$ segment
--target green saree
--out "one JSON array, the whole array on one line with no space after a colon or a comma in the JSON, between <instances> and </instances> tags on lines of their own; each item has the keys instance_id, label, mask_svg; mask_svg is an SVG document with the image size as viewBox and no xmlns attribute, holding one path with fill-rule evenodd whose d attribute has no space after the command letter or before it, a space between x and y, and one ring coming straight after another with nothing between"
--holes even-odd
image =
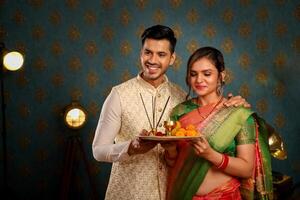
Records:
<instances>
[{"instance_id":1,"label":"green saree","mask_svg":"<svg viewBox=\"0 0 300 200\"><path fill-rule=\"evenodd\" d=\"M253 177L249 179L242 179L240 188L241 194L243 199L272 199L272 181L270 159L267 143L267 134L264 121L248 109L242 108L236 108L232 107L228 108L218 108L203 121L197 121L197 112L198 106L190 100L180 104L174 108L171 118L174 120L178 120L183 124L187 124L189 123L195 125L200 132L205 136L212 148L219 152L224 152L228 153L228 150L239 133L249 119L253 119L251 116L255 117L256 127L256 139L255 143L256 151L255 169L253 173ZM194 196L205 177L207 172L211 166L211 163L200 157L196 156L193 150L187 142L178 143L179 153L175 166L170 171L170 175L169 177L167 199L174 200L190 200Z\"/></svg>"}]
</instances>

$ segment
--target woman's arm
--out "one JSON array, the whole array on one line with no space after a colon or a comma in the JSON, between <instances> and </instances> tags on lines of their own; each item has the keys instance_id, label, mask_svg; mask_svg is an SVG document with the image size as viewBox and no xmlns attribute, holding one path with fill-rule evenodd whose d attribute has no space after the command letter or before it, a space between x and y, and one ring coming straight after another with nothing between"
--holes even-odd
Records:
<instances>
[{"instance_id":1,"label":"woman's arm","mask_svg":"<svg viewBox=\"0 0 300 200\"><path fill-rule=\"evenodd\" d=\"M237 137L238 144L236 150L237 152L236 157L225 156L221 153L218 152L211 148L209 144L205 138L201 138L201 140L192 142L195 152L200 156L211 162L216 168L219 168L230 175L245 178L251 177L253 172L255 157L255 125L253 117L249 117L247 121L241 130ZM225 164L223 163L225 159Z\"/></svg>"},{"instance_id":2,"label":"woman's arm","mask_svg":"<svg viewBox=\"0 0 300 200\"><path fill-rule=\"evenodd\" d=\"M242 145L238 145L237 148L237 156L235 157L229 157L229 161L227 167L223 171L233 176L235 176L243 178L248 178L252 176L254 167L255 153L255 145L253 144L246 144Z\"/></svg>"},{"instance_id":3,"label":"woman's arm","mask_svg":"<svg viewBox=\"0 0 300 200\"><path fill-rule=\"evenodd\" d=\"M243 145L238 145L237 148L237 157L232 157L228 156L228 162L224 169L219 169L233 176L237 176L239 177L246 178L251 177L253 171L255 154L255 149L254 144L245 144ZM209 161L215 166L220 166L224 159L223 154L216 151L212 149L206 139L203 138L202 141L194 142L192 144L196 153L197 154L201 157L202 157Z\"/></svg>"}]
</instances>

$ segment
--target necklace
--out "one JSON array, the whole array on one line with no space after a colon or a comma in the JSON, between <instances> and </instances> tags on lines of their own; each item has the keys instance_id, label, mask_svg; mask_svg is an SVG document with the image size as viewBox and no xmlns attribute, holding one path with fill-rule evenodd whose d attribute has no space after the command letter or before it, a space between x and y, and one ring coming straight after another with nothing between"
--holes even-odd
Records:
<instances>
[{"instance_id":1,"label":"necklace","mask_svg":"<svg viewBox=\"0 0 300 200\"><path fill-rule=\"evenodd\" d=\"M204 121L207 117L211 115L211 114L217 107L222 101L223 99L222 95L221 97L211 110L209 112L207 115L203 116L200 111L200 107L197 109L200 117L202 118L202 121ZM198 99L197 100L198 102Z\"/></svg>"}]
</instances>

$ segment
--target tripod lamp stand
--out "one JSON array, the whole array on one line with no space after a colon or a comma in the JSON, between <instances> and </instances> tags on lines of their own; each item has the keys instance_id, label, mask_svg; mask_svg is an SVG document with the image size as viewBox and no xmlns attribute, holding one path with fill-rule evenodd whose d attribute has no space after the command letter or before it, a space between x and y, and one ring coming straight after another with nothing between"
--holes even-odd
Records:
<instances>
[{"instance_id":1,"label":"tripod lamp stand","mask_svg":"<svg viewBox=\"0 0 300 200\"><path fill-rule=\"evenodd\" d=\"M88 176L88 180L92 190L91 195L92 199L97 199L97 193L96 188L91 176L90 168L83 146L80 136L77 131L76 133L70 136L67 141L67 147L64 164L63 175L61 187L61 192L60 199L62 200L66 199L70 199L69 195L70 193L70 188L75 168L74 166L77 156L80 156L84 163L86 172ZM74 131L80 130L86 123L87 117L87 113L83 107L77 102L73 102L68 106L67 106L64 112L64 122L67 127Z\"/></svg>"},{"instance_id":2,"label":"tripod lamp stand","mask_svg":"<svg viewBox=\"0 0 300 200\"><path fill-rule=\"evenodd\" d=\"M7 137L6 120L6 107L4 93L4 73L7 71L15 71L19 69L23 66L24 60L24 59L23 55L16 51L9 51L5 48L5 44L2 42L0 42L0 73L1 95L1 134L2 138L3 158L3 186L4 192L7 192L8 188L7 177L7 140L6 135Z\"/></svg>"}]
</instances>

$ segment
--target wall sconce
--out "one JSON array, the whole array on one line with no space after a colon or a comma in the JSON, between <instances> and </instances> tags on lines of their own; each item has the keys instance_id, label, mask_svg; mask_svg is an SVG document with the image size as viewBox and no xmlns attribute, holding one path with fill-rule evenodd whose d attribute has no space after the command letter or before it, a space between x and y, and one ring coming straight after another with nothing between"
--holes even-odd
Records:
<instances>
[{"instance_id":1,"label":"wall sconce","mask_svg":"<svg viewBox=\"0 0 300 200\"><path fill-rule=\"evenodd\" d=\"M3 174L4 188L4 192L8 192L7 175L7 145L6 138L7 134L6 123L6 114L5 110L6 108L4 94L4 75L5 69L11 71L15 71L19 69L23 66L24 60L24 59L23 55L18 52L14 51L10 52L5 48L5 44L2 42L0 42L0 73L1 93L1 109L2 119L1 124L2 122L2 128L1 132L2 140L3 146L2 144L3 152Z\"/></svg>"},{"instance_id":2,"label":"wall sconce","mask_svg":"<svg viewBox=\"0 0 300 200\"><path fill-rule=\"evenodd\" d=\"M68 106L66 108L64 114L64 122L66 126L72 129L79 129L83 127L86 123L87 119L87 113L83 107L78 103L77 102L73 102Z\"/></svg>"}]
</instances>

